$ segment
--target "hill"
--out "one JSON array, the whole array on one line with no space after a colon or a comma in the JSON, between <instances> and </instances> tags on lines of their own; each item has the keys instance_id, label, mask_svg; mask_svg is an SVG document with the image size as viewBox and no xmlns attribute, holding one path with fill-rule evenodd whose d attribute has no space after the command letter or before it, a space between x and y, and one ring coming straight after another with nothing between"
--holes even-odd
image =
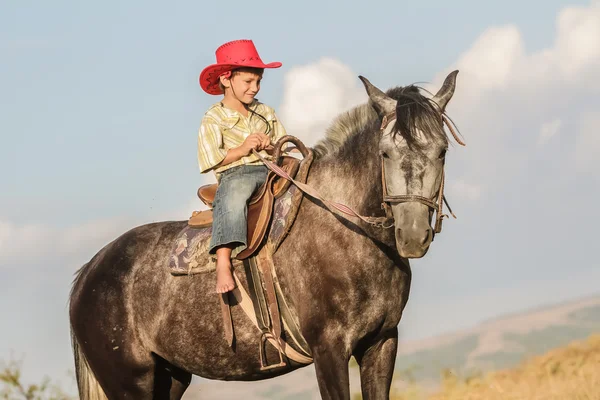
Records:
<instances>
[{"instance_id":1,"label":"hill","mask_svg":"<svg viewBox=\"0 0 600 400\"><path fill-rule=\"evenodd\" d=\"M545 400L562 400L566 399L583 400L595 400L600 399L600 334L592 336L586 340L574 342L562 348L555 349L541 356L537 356L520 363L517 367L463 379L459 379L451 373L446 374L443 380L441 390L434 394L424 397L418 387L413 387L403 393L398 393L392 396L390 400L409 400L426 398L428 400L508 400L512 399Z\"/></svg>"},{"instance_id":2,"label":"hill","mask_svg":"<svg viewBox=\"0 0 600 400\"><path fill-rule=\"evenodd\" d=\"M412 380L428 384L438 384L441 370L449 370L457 376L467 376L476 372L483 372L507 368L515 365L526 358L542 354L551 349L566 345L572 341L583 339L600 331L600 296L557 305L550 306L527 312L497 318L485 322L471 329L415 342L401 343L396 363L398 374L405 380Z\"/></svg>"}]
</instances>

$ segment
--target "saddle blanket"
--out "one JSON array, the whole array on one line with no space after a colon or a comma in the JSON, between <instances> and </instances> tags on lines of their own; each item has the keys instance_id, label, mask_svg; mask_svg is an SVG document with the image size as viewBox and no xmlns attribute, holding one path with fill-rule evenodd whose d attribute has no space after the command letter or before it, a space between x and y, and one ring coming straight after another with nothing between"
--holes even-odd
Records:
<instances>
[{"instance_id":1,"label":"saddle blanket","mask_svg":"<svg viewBox=\"0 0 600 400\"><path fill-rule=\"evenodd\" d=\"M178 235L169 257L168 268L173 275L186 275L213 272L216 268L216 257L207 255L213 227L197 228L186 225ZM266 236L268 241L273 247L273 252L277 249L291 228L298 210L302 197L296 185L290 185L285 194L275 200L273 213L269 229ZM232 260L233 268L242 265L241 261Z\"/></svg>"}]
</instances>

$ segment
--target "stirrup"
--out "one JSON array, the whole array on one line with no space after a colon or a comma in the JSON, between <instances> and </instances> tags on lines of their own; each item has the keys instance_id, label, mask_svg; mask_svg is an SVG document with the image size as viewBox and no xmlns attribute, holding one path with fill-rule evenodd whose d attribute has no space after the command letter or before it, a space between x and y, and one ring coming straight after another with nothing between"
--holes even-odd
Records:
<instances>
[{"instance_id":1,"label":"stirrup","mask_svg":"<svg viewBox=\"0 0 600 400\"><path fill-rule=\"evenodd\" d=\"M280 344L271 332L263 332L260 339L259 356L261 364L260 370L264 371L286 366L287 365L282 356L283 352ZM280 362L276 364L264 365L267 363L266 356L266 343L268 339L274 339L276 343L274 346L278 351Z\"/></svg>"}]
</instances>

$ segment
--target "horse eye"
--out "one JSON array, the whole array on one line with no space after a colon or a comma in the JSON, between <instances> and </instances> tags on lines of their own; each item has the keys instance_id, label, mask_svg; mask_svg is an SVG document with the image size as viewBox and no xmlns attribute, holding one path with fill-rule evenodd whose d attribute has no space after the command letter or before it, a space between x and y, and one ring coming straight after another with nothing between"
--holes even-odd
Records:
<instances>
[{"instance_id":1,"label":"horse eye","mask_svg":"<svg viewBox=\"0 0 600 400\"><path fill-rule=\"evenodd\" d=\"M438 155L438 159L443 159L445 157L447 149L443 149L439 156Z\"/></svg>"},{"instance_id":2,"label":"horse eye","mask_svg":"<svg viewBox=\"0 0 600 400\"><path fill-rule=\"evenodd\" d=\"M388 154L386 152L382 151L380 151L380 155L384 158L389 158Z\"/></svg>"}]
</instances>

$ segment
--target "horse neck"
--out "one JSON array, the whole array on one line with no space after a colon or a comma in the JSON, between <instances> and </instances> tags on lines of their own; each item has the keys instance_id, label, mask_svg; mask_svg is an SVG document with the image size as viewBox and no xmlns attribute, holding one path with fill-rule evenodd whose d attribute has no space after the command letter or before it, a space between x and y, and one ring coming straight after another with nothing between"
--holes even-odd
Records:
<instances>
[{"instance_id":1,"label":"horse neck","mask_svg":"<svg viewBox=\"0 0 600 400\"><path fill-rule=\"evenodd\" d=\"M365 141L354 140L341 148L337 153L328 155L314 162L309 175L309 183L319 188L319 190L326 199L345 204L363 215L370 215L381 214L382 190L381 167L377 144L373 135Z\"/></svg>"},{"instance_id":2,"label":"horse neck","mask_svg":"<svg viewBox=\"0 0 600 400\"><path fill-rule=\"evenodd\" d=\"M303 282L305 287L320 284L314 281L321 279L323 275L320 271L324 265L334 265L338 268L343 268L343 275L352 281L357 281L365 277L365 271L370 271L370 276L377 276L387 282L395 282L399 273L404 277L409 269L400 258L395 245L394 230L374 227L350 216L345 217L339 212L326 210L311 199L302 201L294 231L290 231L290 239L283 243L284 251L279 254L286 254L287 249L293 253L292 259L303 260L308 253L314 255L310 262L303 264L303 268L288 268L281 266L277 273L286 276L286 282ZM309 173L308 184L319 192L325 199L347 205L360 214L366 216L385 216L381 206L383 199L381 162L377 137L373 135L366 143L355 142L343 147L334 154L323 156L315 160ZM370 254L367 258L355 257L333 259L331 248L347 248L351 244L353 254ZM338 214L341 218L332 218L330 214ZM396 278L384 280L392 275Z\"/></svg>"}]
</instances>

